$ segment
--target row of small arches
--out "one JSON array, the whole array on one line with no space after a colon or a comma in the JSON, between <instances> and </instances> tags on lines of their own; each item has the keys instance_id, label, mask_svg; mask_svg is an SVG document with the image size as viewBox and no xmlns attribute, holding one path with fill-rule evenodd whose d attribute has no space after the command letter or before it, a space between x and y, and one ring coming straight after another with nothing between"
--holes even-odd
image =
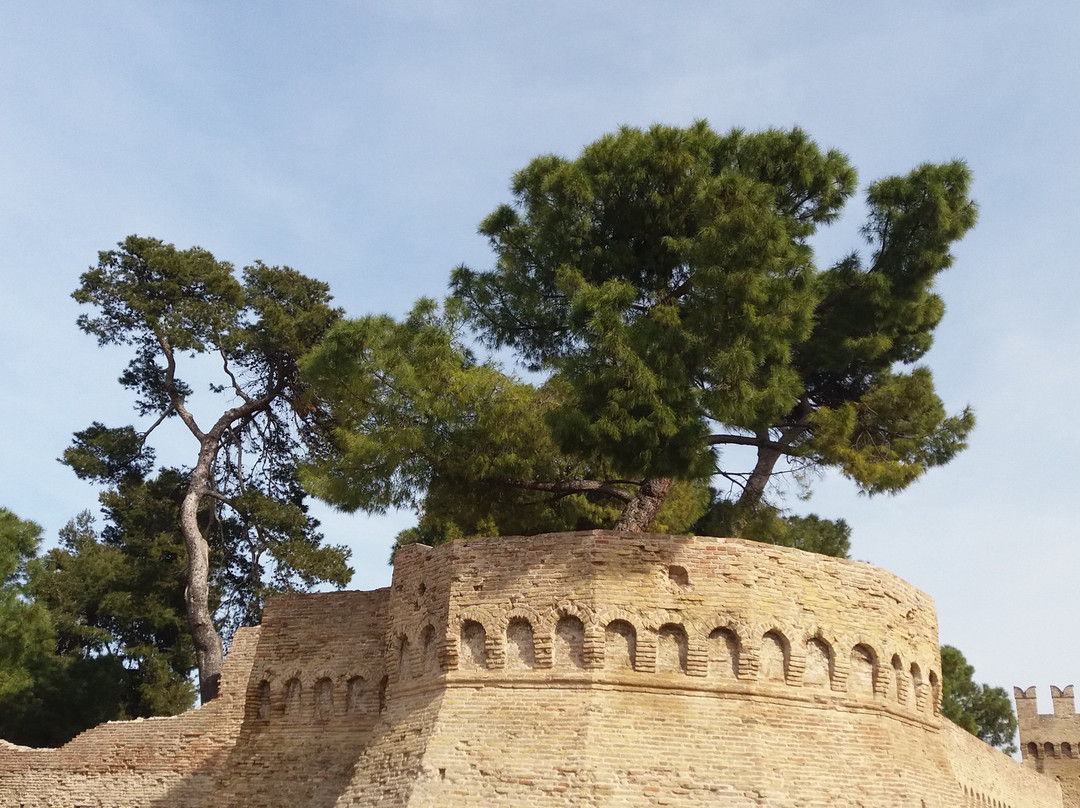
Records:
<instances>
[{"instance_id":1,"label":"row of small arches","mask_svg":"<svg viewBox=\"0 0 1080 808\"><path fill-rule=\"evenodd\" d=\"M401 681L437 673L443 668L477 671L492 669L522 670L552 668L565 669L584 668L694 675L733 681L758 681L830 689L865 698L889 699L917 710L936 709L940 699L940 680L932 669L925 678L918 663L904 664L898 653L885 665L871 646L857 642L841 664L833 645L820 636L810 637L796 655L788 638L778 629L765 631L756 647L748 648L731 625L714 628L701 643L691 644L685 626L670 622L642 635L630 620L618 618L604 624L602 636L587 636L585 624L577 615L563 614L548 635L538 635L529 619L518 615L508 620L502 637L492 637L480 620L465 618L460 624L456 646L441 665L436 632L430 624L423 629L417 654L405 634L398 637L397 679Z\"/></svg>"},{"instance_id":2,"label":"row of small arches","mask_svg":"<svg viewBox=\"0 0 1080 808\"><path fill-rule=\"evenodd\" d=\"M360 716L381 713L386 709L386 694L390 677L383 676L376 686L372 687L364 677L355 675L334 680L328 676L317 677L308 690L299 676L293 676L285 680L280 690L276 689L271 678L264 678L257 684L252 717L259 721L267 721L276 716L282 716L292 719L305 719L312 718L317 721L326 721L336 716Z\"/></svg>"},{"instance_id":3,"label":"row of small arches","mask_svg":"<svg viewBox=\"0 0 1080 808\"><path fill-rule=\"evenodd\" d=\"M1032 758L1072 758L1077 756L1077 748L1069 742L1063 742L1056 746L1051 742L1046 742L1041 745L1035 742L1030 742L1026 744L1026 756Z\"/></svg>"},{"instance_id":4,"label":"row of small arches","mask_svg":"<svg viewBox=\"0 0 1080 808\"><path fill-rule=\"evenodd\" d=\"M964 786L965 806L970 806L970 808L1013 808L1010 804L1005 802L988 796L966 786Z\"/></svg>"}]
</instances>

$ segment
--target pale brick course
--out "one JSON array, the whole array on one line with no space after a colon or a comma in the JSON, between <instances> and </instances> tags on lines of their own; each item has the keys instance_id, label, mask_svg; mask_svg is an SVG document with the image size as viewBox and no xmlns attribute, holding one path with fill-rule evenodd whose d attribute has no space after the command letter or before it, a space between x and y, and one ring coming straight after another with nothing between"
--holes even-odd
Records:
<instances>
[{"instance_id":1,"label":"pale brick course","mask_svg":"<svg viewBox=\"0 0 1080 808\"><path fill-rule=\"evenodd\" d=\"M1080 805L1080 716L1076 714L1073 685L1062 688L1051 686L1053 713L1048 715L1038 715L1035 686L1026 689L1014 688L1019 726L1022 758L1025 765L1060 782L1067 804Z\"/></svg>"},{"instance_id":2,"label":"pale brick course","mask_svg":"<svg viewBox=\"0 0 1080 808\"><path fill-rule=\"evenodd\" d=\"M0 747L0 804L27 806L380 806L835 806L998 807L1072 806L1055 781L1008 758L942 719L936 615L931 598L900 579L872 566L749 541L598 532L458 541L436 549L413 545L398 550L392 586L385 590L285 597L268 603L261 629L240 633L229 655L222 699L174 719L103 725L57 751Z\"/></svg>"}]
</instances>

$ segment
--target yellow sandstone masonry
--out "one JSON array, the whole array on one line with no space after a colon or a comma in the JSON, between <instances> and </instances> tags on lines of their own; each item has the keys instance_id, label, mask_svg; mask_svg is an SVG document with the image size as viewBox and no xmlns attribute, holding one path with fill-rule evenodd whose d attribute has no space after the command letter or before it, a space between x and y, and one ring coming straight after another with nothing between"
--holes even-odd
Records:
<instances>
[{"instance_id":1,"label":"yellow sandstone masonry","mask_svg":"<svg viewBox=\"0 0 1080 808\"><path fill-rule=\"evenodd\" d=\"M1014 688L1024 765L1053 778L1061 784L1066 805L1080 805L1080 718L1075 711L1074 690L1071 684L1062 689L1051 685L1053 713L1048 715L1038 715L1036 700L1036 687Z\"/></svg>"},{"instance_id":2,"label":"yellow sandstone masonry","mask_svg":"<svg viewBox=\"0 0 1080 808\"><path fill-rule=\"evenodd\" d=\"M239 633L228 656L221 698L177 718L103 724L56 751L0 746L0 805L46 808L85 806L266 807L545 806L778 806L1080 808L1074 785L1059 786L1057 762L1077 748L1054 736L1055 757L1027 752L1022 766L940 717L940 663L935 609L929 596L876 567L747 541L596 532L458 541L435 549L416 545L399 549L389 590L280 597L268 604L261 627ZM1020 706L1021 727L1034 727L1032 713Z\"/></svg>"}]
</instances>

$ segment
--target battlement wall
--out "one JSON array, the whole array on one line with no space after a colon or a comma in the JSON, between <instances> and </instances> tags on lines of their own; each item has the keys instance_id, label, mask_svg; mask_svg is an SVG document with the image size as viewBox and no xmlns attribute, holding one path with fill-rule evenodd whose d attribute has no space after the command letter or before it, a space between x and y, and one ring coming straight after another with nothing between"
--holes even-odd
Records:
<instances>
[{"instance_id":1,"label":"battlement wall","mask_svg":"<svg viewBox=\"0 0 1080 808\"><path fill-rule=\"evenodd\" d=\"M392 586L383 590L280 597L267 604L261 629L241 632L230 651L220 699L178 718L104 725L56 751L0 747L0 802L39 808L93 806L191 808L220 804L246 808L460 806L490 805L565 808L578 805L889 806L1030 808L1063 805L1059 785L956 729L939 716L940 676L936 616L931 598L893 575L868 565L744 541L598 532L458 541L438 548L406 546L397 553Z\"/></svg>"},{"instance_id":2,"label":"battlement wall","mask_svg":"<svg viewBox=\"0 0 1080 808\"><path fill-rule=\"evenodd\" d=\"M385 700L386 655L385 650L390 589L327 593L318 596L286 595L268 601L262 620L263 635L245 692L249 720L254 726L288 724L294 732L298 726L314 726L324 733L326 723L347 717L367 724L378 714L380 699Z\"/></svg>"},{"instance_id":3,"label":"battlement wall","mask_svg":"<svg viewBox=\"0 0 1080 808\"><path fill-rule=\"evenodd\" d=\"M148 805L180 795L188 805L204 805L213 791L214 773L224 763L237 740L245 708L244 696L260 636L260 628L246 628L236 632L222 674L220 698L179 716L111 722L87 730L59 749L29 749L0 741L0 804L32 808L57 808L61 806L122 806Z\"/></svg>"},{"instance_id":4,"label":"battlement wall","mask_svg":"<svg viewBox=\"0 0 1080 808\"><path fill-rule=\"evenodd\" d=\"M1073 685L1062 688L1051 686L1053 714L1038 714L1036 687L1014 688L1014 695L1017 711L1022 759L1025 766L1051 777L1060 782L1067 799L1080 806L1080 715L1076 714Z\"/></svg>"}]
</instances>

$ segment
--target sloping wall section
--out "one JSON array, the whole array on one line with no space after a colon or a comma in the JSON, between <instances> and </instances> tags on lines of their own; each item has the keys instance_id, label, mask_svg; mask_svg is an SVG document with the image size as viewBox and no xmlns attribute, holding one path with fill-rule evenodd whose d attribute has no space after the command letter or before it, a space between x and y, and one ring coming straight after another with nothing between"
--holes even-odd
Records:
<instances>
[{"instance_id":1,"label":"sloping wall section","mask_svg":"<svg viewBox=\"0 0 1080 808\"><path fill-rule=\"evenodd\" d=\"M27 749L0 741L0 805L30 808L95 808L99 806L212 805L216 774L235 745L243 722L244 698L260 633L258 628L240 630L234 637L222 676L221 696L213 702L176 717L105 723L86 732L59 749Z\"/></svg>"},{"instance_id":2,"label":"sloping wall section","mask_svg":"<svg viewBox=\"0 0 1080 808\"><path fill-rule=\"evenodd\" d=\"M59 750L0 749L0 802L33 806L396 806L876 806L1028 808L1065 805L1058 784L958 730L938 715L940 668L935 610L931 598L881 569L748 541L600 532L460 541L438 548L411 546L398 551L391 588L374 592L294 596L271 602L260 630L247 633L231 653L223 698L179 718L98 727Z\"/></svg>"}]
</instances>

